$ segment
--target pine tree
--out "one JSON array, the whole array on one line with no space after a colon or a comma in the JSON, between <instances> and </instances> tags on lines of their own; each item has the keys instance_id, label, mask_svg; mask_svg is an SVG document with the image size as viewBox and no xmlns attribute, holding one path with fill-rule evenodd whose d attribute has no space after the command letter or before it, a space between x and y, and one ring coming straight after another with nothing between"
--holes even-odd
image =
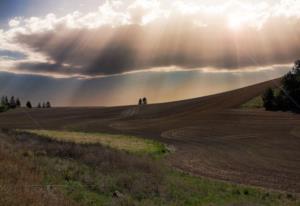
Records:
<instances>
[{"instance_id":1,"label":"pine tree","mask_svg":"<svg viewBox=\"0 0 300 206\"><path fill-rule=\"evenodd\" d=\"M269 88L265 91L265 92L262 98L263 100L263 104L266 110L274 110L275 108L275 98L273 89Z\"/></svg>"},{"instance_id":2,"label":"pine tree","mask_svg":"<svg viewBox=\"0 0 300 206\"><path fill-rule=\"evenodd\" d=\"M17 108L21 107L21 102L19 98L17 98L16 103L16 107L19 107Z\"/></svg>"},{"instance_id":3,"label":"pine tree","mask_svg":"<svg viewBox=\"0 0 300 206\"><path fill-rule=\"evenodd\" d=\"M7 96L2 96L1 101L1 106L5 108L8 108L9 106L9 104Z\"/></svg>"},{"instance_id":4,"label":"pine tree","mask_svg":"<svg viewBox=\"0 0 300 206\"><path fill-rule=\"evenodd\" d=\"M145 98L144 96L143 100L142 100L144 105L147 105L148 104L146 96Z\"/></svg>"},{"instance_id":5,"label":"pine tree","mask_svg":"<svg viewBox=\"0 0 300 206\"><path fill-rule=\"evenodd\" d=\"M300 60L297 60L294 65L293 69L284 76L282 80L283 89L279 94L276 99L277 105L278 105L278 109L285 111L286 110L296 111L300 111Z\"/></svg>"},{"instance_id":6,"label":"pine tree","mask_svg":"<svg viewBox=\"0 0 300 206\"><path fill-rule=\"evenodd\" d=\"M8 97L6 95L4 98L5 103L5 107L6 105L8 108L9 104Z\"/></svg>"},{"instance_id":7,"label":"pine tree","mask_svg":"<svg viewBox=\"0 0 300 206\"><path fill-rule=\"evenodd\" d=\"M5 97L3 95L1 98L1 106L3 106L4 108L5 104Z\"/></svg>"},{"instance_id":8,"label":"pine tree","mask_svg":"<svg viewBox=\"0 0 300 206\"><path fill-rule=\"evenodd\" d=\"M46 106L46 108L51 108L51 105L49 101L47 101Z\"/></svg>"},{"instance_id":9,"label":"pine tree","mask_svg":"<svg viewBox=\"0 0 300 206\"><path fill-rule=\"evenodd\" d=\"M31 102L29 101L27 101L26 106L27 108L31 109L32 107Z\"/></svg>"},{"instance_id":10,"label":"pine tree","mask_svg":"<svg viewBox=\"0 0 300 206\"><path fill-rule=\"evenodd\" d=\"M9 107L12 108L16 108L16 102L14 96L12 96L9 103Z\"/></svg>"}]
</instances>

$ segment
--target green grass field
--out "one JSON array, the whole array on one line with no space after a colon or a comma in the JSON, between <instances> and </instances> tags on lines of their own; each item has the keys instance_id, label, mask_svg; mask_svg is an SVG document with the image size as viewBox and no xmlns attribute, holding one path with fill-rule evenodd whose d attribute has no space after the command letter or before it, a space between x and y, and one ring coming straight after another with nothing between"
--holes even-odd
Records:
<instances>
[{"instance_id":1,"label":"green grass field","mask_svg":"<svg viewBox=\"0 0 300 206\"><path fill-rule=\"evenodd\" d=\"M263 108L263 101L261 96L257 96L259 97L256 97L241 105L241 108L248 109Z\"/></svg>"},{"instance_id":2,"label":"green grass field","mask_svg":"<svg viewBox=\"0 0 300 206\"><path fill-rule=\"evenodd\" d=\"M72 142L80 144L100 144L104 146L107 146L114 149L126 151L132 153L142 154L161 155L167 152L166 147L162 144L154 141L136 137L132 136L122 135L117 135L98 133L71 132L65 131L43 130L23 130L29 133L53 139L59 141L68 142Z\"/></svg>"}]
</instances>

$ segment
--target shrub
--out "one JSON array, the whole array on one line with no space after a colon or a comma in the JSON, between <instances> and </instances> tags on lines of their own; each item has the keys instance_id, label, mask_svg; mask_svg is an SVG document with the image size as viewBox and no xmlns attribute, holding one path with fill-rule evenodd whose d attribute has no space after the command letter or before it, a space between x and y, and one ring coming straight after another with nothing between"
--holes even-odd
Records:
<instances>
[{"instance_id":1,"label":"shrub","mask_svg":"<svg viewBox=\"0 0 300 206\"><path fill-rule=\"evenodd\" d=\"M262 98L263 100L263 104L266 110L274 110L275 108L275 98L273 89L269 88L265 91L265 92Z\"/></svg>"}]
</instances>

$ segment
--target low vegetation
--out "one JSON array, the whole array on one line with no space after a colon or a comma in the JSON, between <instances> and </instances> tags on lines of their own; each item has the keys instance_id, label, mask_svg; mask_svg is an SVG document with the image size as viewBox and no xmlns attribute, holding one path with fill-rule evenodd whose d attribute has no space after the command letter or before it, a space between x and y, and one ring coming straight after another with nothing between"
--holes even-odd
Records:
<instances>
[{"instance_id":1,"label":"low vegetation","mask_svg":"<svg viewBox=\"0 0 300 206\"><path fill-rule=\"evenodd\" d=\"M258 108L262 108L263 106L263 100L261 96L257 96L259 97L256 97L250 100L242 105L240 106L243 108L247 109Z\"/></svg>"},{"instance_id":2,"label":"low vegetation","mask_svg":"<svg viewBox=\"0 0 300 206\"><path fill-rule=\"evenodd\" d=\"M7 131L0 136L0 146L7 149L1 151L1 164L11 165L10 161L16 162L11 166L1 167L1 181L9 181L6 174L10 174L11 180L6 185L12 184L16 186L20 184L37 186L42 189L34 194L36 198L27 195L26 190L21 190L17 193L0 190L0 197L6 196L7 201L11 201L11 205L18 205L25 199L30 199L31 203L26 205L41 205L45 202L51 205L77 205L143 205L147 206L154 205L211 205L234 205L238 206L247 205L267 205L274 206L278 205L291 206L296 206L300 204L295 195L269 191L261 189L220 182L191 176L173 169L168 166L162 158L158 159L147 155L142 156L106 147L99 144L86 144L58 141L54 138L42 137L32 133ZM17 178L14 183L13 177Z\"/></svg>"},{"instance_id":3,"label":"low vegetation","mask_svg":"<svg viewBox=\"0 0 300 206\"><path fill-rule=\"evenodd\" d=\"M71 142L81 144L100 144L114 149L126 151L130 153L142 154L161 155L166 154L167 150L163 144L154 141L136 137L132 136L120 135L116 135L97 133L72 132L64 131L42 130L25 130L26 132L40 136L50 138L58 141L67 142Z\"/></svg>"},{"instance_id":4,"label":"low vegetation","mask_svg":"<svg viewBox=\"0 0 300 206\"><path fill-rule=\"evenodd\" d=\"M6 135L0 133L0 198L0 205L13 206L25 205L44 206L50 206L54 205L59 206L77 205L77 203L61 193L62 192L54 188L50 191L44 183L44 176L38 168L39 166L34 163L31 159L27 158L29 154L34 154L28 151L27 156L25 153L17 151L12 142L6 141Z\"/></svg>"}]
</instances>

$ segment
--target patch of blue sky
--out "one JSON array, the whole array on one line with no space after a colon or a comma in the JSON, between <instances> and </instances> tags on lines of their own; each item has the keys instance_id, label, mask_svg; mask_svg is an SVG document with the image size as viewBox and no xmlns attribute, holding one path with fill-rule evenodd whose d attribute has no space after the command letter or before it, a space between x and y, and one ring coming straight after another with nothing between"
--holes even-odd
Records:
<instances>
[{"instance_id":1,"label":"patch of blue sky","mask_svg":"<svg viewBox=\"0 0 300 206\"><path fill-rule=\"evenodd\" d=\"M26 58L26 55L20 52L11 51L7 50L0 50L0 59L13 60L21 60Z\"/></svg>"}]
</instances>

